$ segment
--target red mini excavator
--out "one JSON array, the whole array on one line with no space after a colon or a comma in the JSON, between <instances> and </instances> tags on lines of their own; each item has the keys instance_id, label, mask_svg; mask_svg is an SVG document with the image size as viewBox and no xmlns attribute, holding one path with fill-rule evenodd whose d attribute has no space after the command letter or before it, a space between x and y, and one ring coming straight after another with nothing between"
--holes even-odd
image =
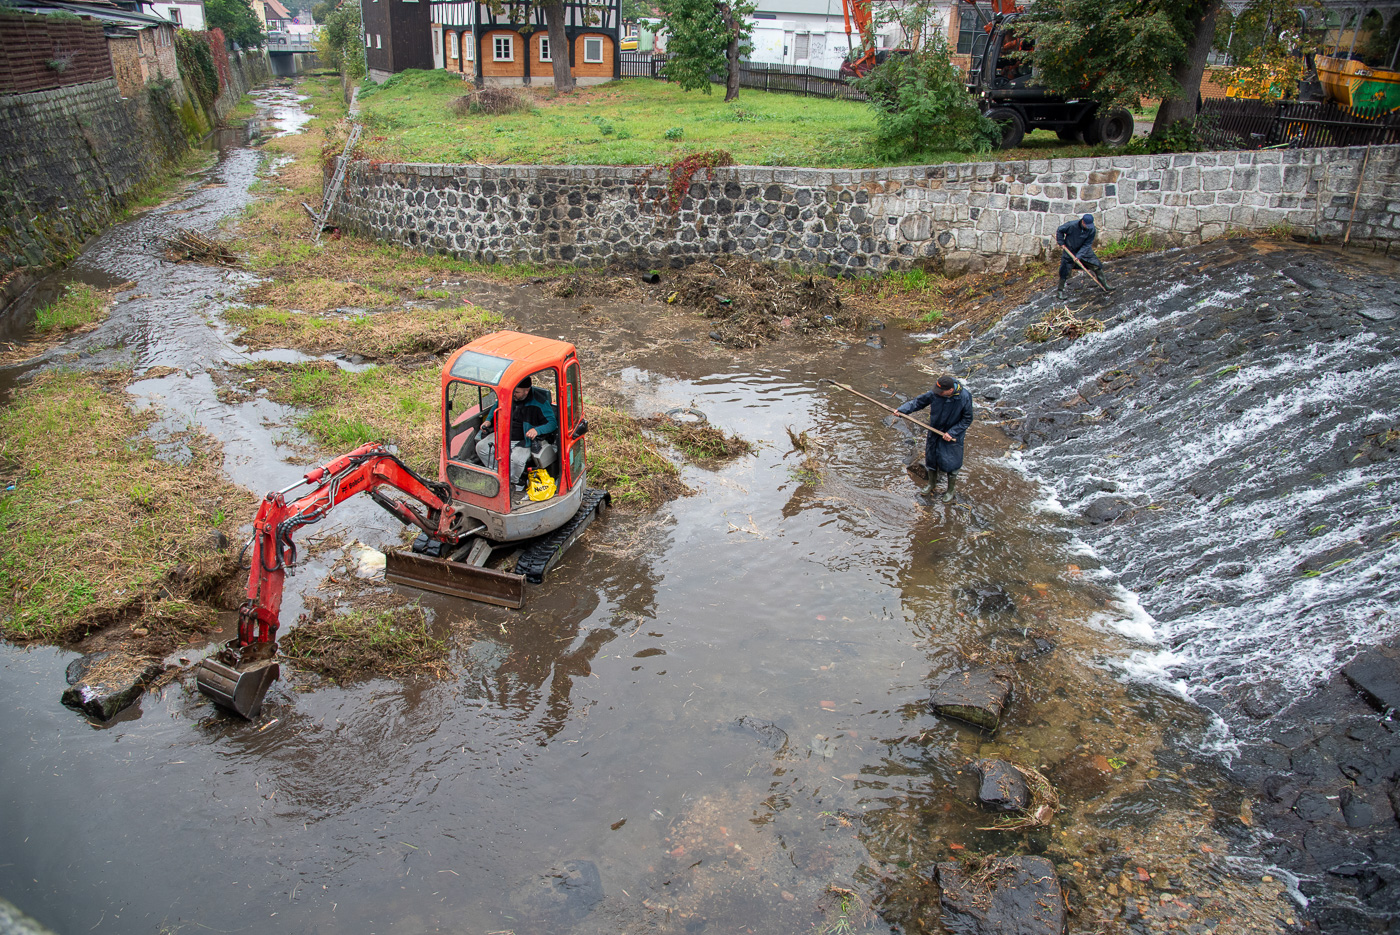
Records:
<instances>
[{"instance_id":1,"label":"red mini excavator","mask_svg":"<svg viewBox=\"0 0 1400 935\"><path fill-rule=\"evenodd\" d=\"M305 473L298 483L266 495L255 518L246 599L240 607L238 636L197 667L197 685L208 697L245 718L257 717L268 688L277 677L276 638L285 575L296 563L295 530L317 522L342 501L362 491L399 520L422 531L410 551L389 552L385 577L392 582L518 609L523 603L525 582L539 583L611 499L607 491L586 488L585 432L580 368L573 344L512 332L499 332L474 341L448 357L440 377L442 441L437 481L419 475L382 444L367 444ZM516 480L535 468L547 472L557 493L543 500L532 500ZM306 485L312 490L290 502L288 494ZM497 551L509 552L504 562L492 562Z\"/></svg>"}]
</instances>

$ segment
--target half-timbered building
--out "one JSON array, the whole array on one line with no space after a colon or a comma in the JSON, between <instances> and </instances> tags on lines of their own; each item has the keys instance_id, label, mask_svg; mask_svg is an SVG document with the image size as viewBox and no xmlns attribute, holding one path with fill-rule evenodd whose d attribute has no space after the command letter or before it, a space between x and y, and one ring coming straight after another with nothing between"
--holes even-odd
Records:
<instances>
[{"instance_id":1,"label":"half-timbered building","mask_svg":"<svg viewBox=\"0 0 1400 935\"><path fill-rule=\"evenodd\" d=\"M620 42L621 24L619 0L563 3L568 49L551 49L544 11L535 3L491 3L474 0L443 0L431 3L431 39L433 66L462 74L482 85L523 85L552 82L554 54L566 54L576 82L581 85L598 84L621 76Z\"/></svg>"}]
</instances>

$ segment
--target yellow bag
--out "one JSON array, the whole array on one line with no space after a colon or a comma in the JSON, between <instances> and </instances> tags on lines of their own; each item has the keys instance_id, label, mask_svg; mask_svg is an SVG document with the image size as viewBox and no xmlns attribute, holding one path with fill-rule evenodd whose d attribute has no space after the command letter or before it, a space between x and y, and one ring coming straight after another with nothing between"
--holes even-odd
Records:
<instances>
[{"instance_id":1,"label":"yellow bag","mask_svg":"<svg viewBox=\"0 0 1400 935\"><path fill-rule=\"evenodd\" d=\"M536 468L529 471L529 479L527 491L528 498L532 501L543 501L552 498L556 492L556 482L544 469Z\"/></svg>"}]
</instances>

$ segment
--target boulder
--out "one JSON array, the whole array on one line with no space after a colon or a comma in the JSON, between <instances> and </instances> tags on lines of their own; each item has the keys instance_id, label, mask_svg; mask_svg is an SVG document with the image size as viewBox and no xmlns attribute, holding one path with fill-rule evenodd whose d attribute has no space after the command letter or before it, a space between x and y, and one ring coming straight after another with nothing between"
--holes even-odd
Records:
<instances>
[{"instance_id":1,"label":"boulder","mask_svg":"<svg viewBox=\"0 0 1400 935\"><path fill-rule=\"evenodd\" d=\"M1125 513L1133 509L1133 504L1128 500L1115 496L1101 496L1085 505L1082 512L1086 519L1095 524L1103 524L1115 521Z\"/></svg>"},{"instance_id":2,"label":"boulder","mask_svg":"<svg viewBox=\"0 0 1400 935\"><path fill-rule=\"evenodd\" d=\"M970 612L983 616L992 616L1015 613L1017 604L1006 589L999 585L991 584L984 584L962 589L959 603Z\"/></svg>"},{"instance_id":3,"label":"boulder","mask_svg":"<svg viewBox=\"0 0 1400 935\"><path fill-rule=\"evenodd\" d=\"M972 764L980 776L978 799L983 806L1006 812L1023 812L1029 807L1031 796L1023 775L1013 764L998 759L981 759Z\"/></svg>"},{"instance_id":4,"label":"boulder","mask_svg":"<svg viewBox=\"0 0 1400 935\"><path fill-rule=\"evenodd\" d=\"M139 699L148 685L164 672L164 665L154 664L144 666L112 664L114 653L103 652L80 658L71 663L66 672L66 678L70 685L61 695L61 702L101 721L107 721Z\"/></svg>"},{"instance_id":5,"label":"boulder","mask_svg":"<svg viewBox=\"0 0 1400 935\"><path fill-rule=\"evenodd\" d=\"M990 733L997 729L1001 714L1010 697L1012 684L1009 674L1003 668L978 666L951 675L934 690L930 703L934 714L964 721Z\"/></svg>"},{"instance_id":6,"label":"boulder","mask_svg":"<svg viewBox=\"0 0 1400 935\"><path fill-rule=\"evenodd\" d=\"M1400 707L1400 650L1386 646L1376 646L1364 651L1345 665L1342 670L1343 675L1370 704L1383 712L1387 710Z\"/></svg>"},{"instance_id":7,"label":"boulder","mask_svg":"<svg viewBox=\"0 0 1400 935\"><path fill-rule=\"evenodd\" d=\"M1050 859L1032 856L1014 856L1006 858L993 858L976 873L955 862L942 862L937 865L936 875L941 891L942 922L947 930L955 935L1062 935L1066 927L1066 907L1060 883Z\"/></svg>"}]
</instances>

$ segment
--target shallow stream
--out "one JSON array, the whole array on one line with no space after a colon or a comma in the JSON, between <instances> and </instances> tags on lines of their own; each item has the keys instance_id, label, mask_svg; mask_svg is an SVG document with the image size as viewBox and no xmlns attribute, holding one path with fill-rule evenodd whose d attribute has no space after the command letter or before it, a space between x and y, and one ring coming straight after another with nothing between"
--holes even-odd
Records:
<instances>
[{"instance_id":1,"label":"shallow stream","mask_svg":"<svg viewBox=\"0 0 1400 935\"><path fill-rule=\"evenodd\" d=\"M1133 676L1132 660L1159 652L1153 622L1079 534L984 408L955 504L921 501L901 466L919 444L868 404L817 382L830 377L892 400L925 390L936 374L914 336L886 331L887 347L817 338L734 355L710 344L705 323L650 304L583 309L525 287L476 286L476 302L517 317L523 330L572 339L583 354L586 387L646 414L682 405L701 409L714 424L760 444L756 454L720 468L686 467L683 479L697 491L649 517L610 516L515 613L424 595L436 627L456 643L456 676L441 682L379 680L303 693L279 681L254 725L218 713L186 680L99 728L58 704L70 651L0 647L0 785L10 791L0 817L0 894L59 932L657 932L940 931L933 863L974 854L1046 853L1067 883L1073 931L1274 931L1294 920L1284 881L1250 858L1248 808L1202 748L1215 718L1168 686ZM162 259L158 236L176 227L213 228L248 202L262 156L234 145L183 198L105 234L63 275L105 284L133 281L106 323L45 359L175 370L131 385L134 405L156 405L171 428L196 422L223 442L227 475L255 492L284 486L302 471L292 411L263 399L221 404L211 373L246 360L216 315L247 275ZM928 713L930 687L965 664L1022 647L1029 629L1056 648L1019 664L1015 699L994 739ZM1065 809L1048 830L987 831L968 763L985 755L1039 767L1056 785ZM380 548L398 545L401 531L369 502L352 501L324 524ZM334 556L322 556L290 581L282 619L293 621ZM787 427L817 440L810 457L790 449ZM287 92L257 95L296 118ZM842 918L839 889L859 898ZM4 392L24 373L0 370Z\"/></svg>"}]
</instances>

